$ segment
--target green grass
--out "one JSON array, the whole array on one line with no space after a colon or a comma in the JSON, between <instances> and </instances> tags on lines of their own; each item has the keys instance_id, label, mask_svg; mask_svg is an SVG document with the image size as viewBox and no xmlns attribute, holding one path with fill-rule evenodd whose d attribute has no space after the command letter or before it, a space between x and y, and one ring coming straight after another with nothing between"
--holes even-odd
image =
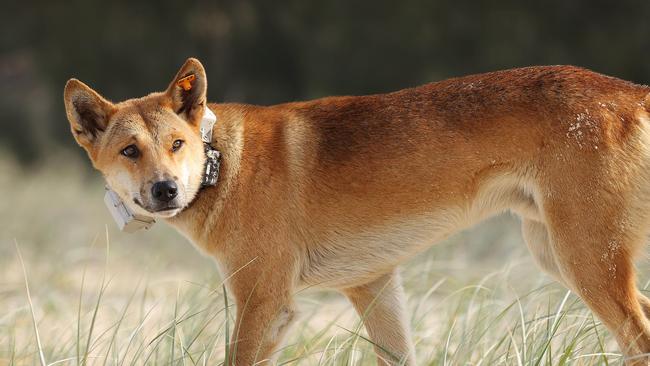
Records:
<instances>
[{"instance_id":1,"label":"green grass","mask_svg":"<svg viewBox=\"0 0 650 366\"><path fill-rule=\"evenodd\" d=\"M80 172L80 161L54 160L27 172L6 161L0 163L0 190L12 193L0 203L0 310L0 365L218 365L224 362L236 312L211 260L198 254L185 239L163 224L157 224L151 231L130 235L117 232L102 204L103 184L97 177ZM403 272L413 336L419 365L621 365L621 357L608 332L577 298L536 270L520 237L517 218L503 215L437 245L405 266ZM357 315L342 296L328 291L311 290L297 294L299 316L279 354L279 365L374 365L374 353ZM639 278L648 278L645 266ZM57 191L50 191L53 181Z\"/></svg>"}]
</instances>

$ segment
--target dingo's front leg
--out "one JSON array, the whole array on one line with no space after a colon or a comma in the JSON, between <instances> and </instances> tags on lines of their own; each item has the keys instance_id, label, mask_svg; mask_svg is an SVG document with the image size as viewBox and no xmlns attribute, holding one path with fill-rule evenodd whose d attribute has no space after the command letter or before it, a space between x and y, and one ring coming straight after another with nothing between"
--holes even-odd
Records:
<instances>
[{"instance_id":1,"label":"dingo's front leg","mask_svg":"<svg viewBox=\"0 0 650 366\"><path fill-rule=\"evenodd\" d=\"M409 325L406 316L404 294L399 273L395 272L384 275L367 284L342 290L353 304L362 319L371 339L375 344L379 365L415 365L415 354L410 337Z\"/></svg>"},{"instance_id":2,"label":"dingo's front leg","mask_svg":"<svg viewBox=\"0 0 650 366\"><path fill-rule=\"evenodd\" d=\"M260 364L265 365L273 363L275 357L273 353L281 343L295 315L292 290L294 284L291 270L292 266L285 263L281 266L277 263L267 258L244 267L237 267L241 269L232 275L228 281L230 289L235 298L237 309L236 323L232 333L229 357L224 364L228 365L247 366Z\"/></svg>"},{"instance_id":3,"label":"dingo's front leg","mask_svg":"<svg viewBox=\"0 0 650 366\"><path fill-rule=\"evenodd\" d=\"M294 317L294 309L289 299L267 299L263 301L251 300L247 305L245 301L237 301L238 305L236 326L233 332L233 341L230 346L230 353L234 359L233 365L244 366L259 364L271 364L274 358L272 352L278 347L290 324Z\"/></svg>"}]
</instances>

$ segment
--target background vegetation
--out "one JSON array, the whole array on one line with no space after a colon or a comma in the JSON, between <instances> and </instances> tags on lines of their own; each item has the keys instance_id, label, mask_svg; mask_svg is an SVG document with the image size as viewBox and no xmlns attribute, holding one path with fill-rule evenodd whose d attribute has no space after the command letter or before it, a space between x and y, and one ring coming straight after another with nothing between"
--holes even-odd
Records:
<instances>
[{"instance_id":1,"label":"background vegetation","mask_svg":"<svg viewBox=\"0 0 650 366\"><path fill-rule=\"evenodd\" d=\"M650 2L641 0L541 1L481 1L381 0L283 1L246 0L189 2L167 0L146 2L82 0L59 2L34 0L7 2L0 14L0 144L10 153L32 162L51 152L53 147L74 148L63 112L62 91L65 80L74 76L94 87L110 99L121 100L164 88L176 70L189 55L201 59L208 71L210 100L247 102L266 104L338 94L360 94L390 91L458 75L538 64L573 64L641 83L650 82Z\"/></svg>"},{"instance_id":2,"label":"background vegetation","mask_svg":"<svg viewBox=\"0 0 650 366\"><path fill-rule=\"evenodd\" d=\"M430 1L420 0L298 1L275 2L258 0L208 1L102 2L95 0L57 2L37 0L5 3L0 12L0 193L0 343L0 365L56 364L61 365L211 365L223 362L228 327L232 328L232 303L227 303L213 263L192 250L191 245L169 228L159 223L152 231L130 235L117 232L102 203L103 184L71 137L63 109L62 92L66 79L76 76L116 102L162 89L188 56L198 57L207 68L210 100L267 104L339 94L362 94L389 91L454 76L535 64L575 64L640 83L650 83L650 1ZM407 265L404 273L419 362L432 365L504 365L617 364L621 361L609 335L576 298L537 271L522 244L517 219L505 215L448 240ZM354 313L340 295L314 291L299 295L302 314L279 358L288 364L371 365L373 354ZM642 288L650 277L645 263L640 263ZM24 288L28 282L31 292L31 304ZM26 272L25 278L17 248L21 253Z\"/></svg>"}]
</instances>

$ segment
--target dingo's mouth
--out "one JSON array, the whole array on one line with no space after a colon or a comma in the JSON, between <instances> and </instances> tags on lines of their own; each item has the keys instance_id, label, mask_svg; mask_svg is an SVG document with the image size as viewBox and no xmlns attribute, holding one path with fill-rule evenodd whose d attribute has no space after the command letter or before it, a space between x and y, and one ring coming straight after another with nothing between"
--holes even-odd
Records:
<instances>
[{"instance_id":1,"label":"dingo's mouth","mask_svg":"<svg viewBox=\"0 0 650 366\"><path fill-rule=\"evenodd\" d=\"M171 217L179 213L183 208L183 207L173 204L161 207L154 208L146 207L139 199L135 198L133 200L134 203L147 212L155 216L162 217Z\"/></svg>"},{"instance_id":2,"label":"dingo's mouth","mask_svg":"<svg viewBox=\"0 0 650 366\"><path fill-rule=\"evenodd\" d=\"M155 216L167 218L172 217L179 213L182 209L182 207L174 207L172 208L168 208L162 209L155 211L149 211L153 214L155 214Z\"/></svg>"}]
</instances>

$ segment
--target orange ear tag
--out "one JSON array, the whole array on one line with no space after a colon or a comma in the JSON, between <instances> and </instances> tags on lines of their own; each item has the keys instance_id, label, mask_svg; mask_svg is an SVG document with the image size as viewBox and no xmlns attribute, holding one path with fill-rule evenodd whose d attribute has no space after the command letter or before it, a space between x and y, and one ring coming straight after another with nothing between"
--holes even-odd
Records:
<instances>
[{"instance_id":1,"label":"orange ear tag","mask_svg":"<svg viewBox=\"0 0 650 366\"><path fill-rule=\"evenodd\" d=\"M191 74L178 80L176 84L177 86L182 88L185 91L190 91L192 87L192 83L196 78L194 74Z\"/></svg>"}]
</instances>

